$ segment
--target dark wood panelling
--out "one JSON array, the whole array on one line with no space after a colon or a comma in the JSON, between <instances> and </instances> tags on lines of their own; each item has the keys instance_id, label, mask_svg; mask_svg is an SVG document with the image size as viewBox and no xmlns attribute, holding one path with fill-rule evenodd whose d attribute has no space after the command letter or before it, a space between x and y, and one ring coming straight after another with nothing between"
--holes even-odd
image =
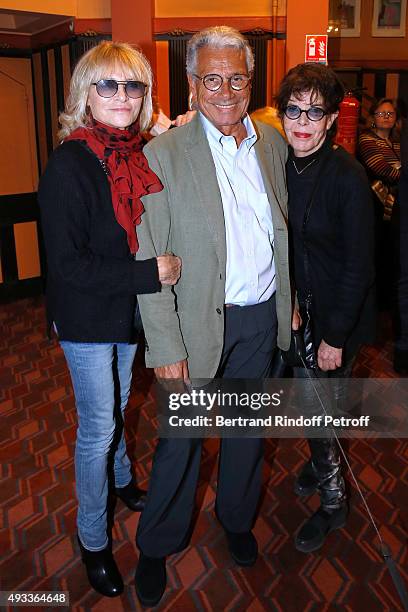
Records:
<instances>
[{"instance_id":1,"label":"dark wood panelling","mask_svg":"<svg viewBox=\"0 0 408 612\"><path fill-rule=\"evenodd\" d=\"M41 270L45 270L45 257L40 224L40 213L37 201L37 193L22 193L24 194L4 195L0 196L0 250L3 281L0 285L0 302L36 295L43 291L43 281L42 277L19 280L14 231L14 224L26 222L37 222L39 249Z\"/></svg>"},{"instance_id":2,"label":"dark wood panelling","mask_svg":"<svg viewBox=\"0 0 408 612\"><path fill-rule=\"evenodd\" d=\"M3 284L6 285L9 283L18 282L18 270L13 225L5 225L0 227L0 250Z\"/></svg>"},{"instance_id":3,"label":"dark wood panelling","mask_svg":"<svg viewBox=\"0 0 408 612\"><path fill-rule=\"evenodd\" d=\"M54 51L55 69L56 94L57 102L57 109L58 113L62 111L65 105L64 92L64 80L62 58L61 47L56 47Z\"/></svg>"},{"instance_id":4,"label":"dark wood panelling","mask_svg":"<svg viewBox=\"0 0 408 612\"><path fill-rule=\"evenodd\" d=\"M77 62L82 55L91 48L99 44L103 40L110 40L112 35L106 34L100 34L102 35L88 36L84 35L76 37L69 42L70 48L71 71L73 70Z\"/></svg>"},{"instance_id":5,"label":"dark wood panelling","mask_svg":"<svg viewBox=\"0 0 408 612\"><path fill-rule=\"evenodd\" d=\"M380 99L386 96L386 74L385 70L380 72L376 73L375 80L375 89L374 94L376 99Z\"/></svg>"},{"instance_id":6,"label":"dark wood panelling","mask_svg":"<svg viewBox=\"0 0 408 612\"><path fill-rule=\"evenodd\" d=\"M53 149L53 139L52 122L51 103L49 85L49 77L48 60L47 49L45 48L40 51L41 60L41 64L43 88L43 96L44 110L46 134L46 139L48 156L50 155Z\"/></svg>"},{"instance_id":7,"label":"dark wood panelling","mask_svg":"<svg viewBox=\"0 0 408 612\"><path fill-rule=\"evenodd\" d=\"M44 171L47 162L48 156L46 132L45 114L43 89L43 82L41 60L41 56L40 52L33 53L32 62L34 76L33 81L34 96L36 112L35 121L36 119L36 127L39 149L40 175Z\"/></svg>"},{"instance_id":8,"label":"dark wood panelling","mask_svg":"<svg viewBox=\"0 0 408 612\"><path fill-rule=\"evenodd\" d=\"M184 114L188 109L188 98L189 88L185 69L186 49L187 41L191 35L172 37L169 40L169 71L170 93L170 109L171 117L175 117L180 114Z\"/></svg>"},{"instance_id":9,"label":"dark wood panelling","mask_svg":"<svg viewBox=\"0 0 408 612\"><path fill-rule=\"evenodd\" d=\"M34 111L35 129L36 151L38 174L40 177L41 171L40 150L40 146L38 124L37 116L38 110L38 103L35 88L35 68L33 59L33 55L31 58L31 68L32 90L32 94Z\"/></svg>"},{"instance_id":10,"label":"dark wood panelling","mask_svg":"<svg viewBox=\"0 0 408 612\"><path fill-rule=\"evenodd\" d=\"M6 195L0 195L0 226L12 225L18 223L33 221L38 221L40 215L37 200L37 192L29 193Z\"/></svg>"},{"instance_id":11,"label":"dark wood panelling","mask_svg":"<svg viewBox=\"0 0 408 612\"><path fill-rule=\"evenodd\" d=\"M39 277L37 278L33 278L15 281L7 283L0 283L0 303L5 303L20 299L37 296L44 292L44 280Z\"/></svg>"},{"instance_id":12,"label":"dark wood panelling","mask_svg":"<svg viewBox=\"0 0 408 612\"><path fill-rule=\"evenodd\" d=\"M56 79L55 54L56 48L47 50L48 66L48 77L49 75L48 85L50 96L51 120L53 149L58 145L58 141L57 134L59 129L58 120L57 92Z\"/></svg>"},{"instance_id":13,"label":"dark wood panelling","mask_svg":"<svg viewBox=\"0 0 408 612\"><path fill-rule=\"evenodd\" d=\"M253 50L255 61L255 66L253 78L250 104L248 109L249 113L266 105L266 92L267 70L267 41L269 37L268 34L256 36L252 36L248 33L244 32Z\"/></svg>"}]
</instances>

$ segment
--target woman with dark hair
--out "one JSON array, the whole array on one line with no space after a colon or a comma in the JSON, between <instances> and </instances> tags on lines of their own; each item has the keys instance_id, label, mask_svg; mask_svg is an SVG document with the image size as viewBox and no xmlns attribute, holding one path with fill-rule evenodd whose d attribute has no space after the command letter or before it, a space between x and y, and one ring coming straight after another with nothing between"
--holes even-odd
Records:
<instances>
[{"instance_id":1,"label":"woman with dark hair","mask_svg":"<svg viewBox=\"0 0 408 612\"><path fill-rule=\"evenodd\" d=\"M78 417L78 427L75 454L76 487L78 500L78 541L90 583L95 590L111 598L123 592L123 582L112 554L107 526L108 483L119 498L132 510L139 511L144 507L145 495L134 483L123 430L123 414L127 404L132 376L132 366L137 346L135 319L137 304L136 294L159 292L163 284L174 285L179 278L181 262L177 257L166 254L143 261L135 261L138 244L136 226L141 223L144 210L141 196L162 190L161 182L150 168L142 150L143 143L139 132L149 125L152 112L152 74L150 66L144 55L127 44L104 41L81 57L73 73L65 111L60 116L62 143L51 156L38 189L48 266L47 291L47 311L49 322L57 334L71 374Z\"/></svg>"},{"instance_id":2,"label":"woman with dark hair","mask_svg":"<svg viewBox=\"0 0 408 612\"><path fill-rule=\"evenodd\" d=\"M373 103L369 111L369 129L361 134L359 138L359 154L371 181L382 180L388 187L397 186L401 173L400 150L400 145L396 127L398 117L397 108L391 99L387 98L383 98Z\"/></svg>"},{"instance_id":3,"label":"woman with dark hair","mask_svg":"<svg viewBox=\"0 0 408 612\"><path fill-rule=\"evenodd\" d=\"M311 316L317 365L313 373L303 368L295 368L295 377L305 378L301 399L303 411L309 415L322 412L309 377L332 378L332 400L337 408L344 407L347 385L355 358L361 344L372 339L374 313L370 289L373 283L373 219L371 193L364 170L353 157L332 142L339 105L343 98L343 87L334 72L324 64L306 63L292 68L282 81L277 98L277 105L289 146L287 173L289 200L288 205L294 279L301 317L305 320L307 309ZM312 459L304 467L297 480L295 489L298 494L306 495L318 490L320 494L321 504L318 510L309 518L296 535L295 545L299 551L308 552L321 548L327 533L346 524L348 508L338 446L330 432L325 432L324 437L308 439ZM295 312L293 328L300 325Z\"/></svg>"}]
</instances>

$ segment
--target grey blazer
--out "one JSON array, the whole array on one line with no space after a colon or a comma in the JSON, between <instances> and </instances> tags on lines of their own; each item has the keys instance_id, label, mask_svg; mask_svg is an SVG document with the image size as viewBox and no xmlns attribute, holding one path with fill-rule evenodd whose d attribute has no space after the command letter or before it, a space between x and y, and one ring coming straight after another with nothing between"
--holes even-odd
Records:
<instances>
[{"instance_id":1,"label":"grey blazer","mask_svg":"<svg viewBox=\"0 0 408 612\"><path fill-rule=\"evenodd\" d=\"M190 376L194 378L212 378L218 369L223 346L226 261L226 246L223 207L210 148L198 114L189 124L169 131L151 141L144 149L150 166L160 178L164 187L161 192L143 197L145 212L138 230L139 248L136 259L144 259L170 252L182 258L182 272L180 280L174 288L163 286L161 293L138 296L146 338L146 366L154 367L170 364L187 358ZM289 348L291 324L291 294L289 276L287 223L287 196L285 170L287 147L279 133L273 127L257 122L255 126L259 136L255 146L256 154L271 208L274 231L274 247L276 274L276 296L278 323L278 345L284 350Z\"/></svg>"}]
</instances>

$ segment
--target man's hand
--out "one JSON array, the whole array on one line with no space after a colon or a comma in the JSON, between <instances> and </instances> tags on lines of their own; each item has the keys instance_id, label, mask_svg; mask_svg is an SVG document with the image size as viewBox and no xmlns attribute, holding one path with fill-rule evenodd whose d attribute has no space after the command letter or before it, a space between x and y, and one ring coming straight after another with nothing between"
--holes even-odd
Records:
<instances>
[{"instance_id":1,"label":"man's hand","mask_svg":"<svg viewBox=\"0 0 408 612\"><path fill-rule=\"evenodd\" d=\"M187 359L171 364L154 368L154 372L159 383L171 392L185 392L185 386L191 385L189 377Z\"/></svg>"},{"instance_id":2,"label":"man's hand","mask_svg":"<svg viewBox=\"0 0 408 612\"><path fill-rule=\"evenodd\" d=\"M317 353L318 363L319 368L324 371L334 370L340 367L342 363L342 348L333 347L329 345L322 339Z\"/></svg>"},{"instance_id":3,"label":"man's hand","mask_svg":"<svg viewBox=\"0 0 408 612\"><path fill-rule=\"evenodd\" d=\"M181 260L180 258L170 254L166 254L157 257L157 263L160 283L168 285L172 285L176 284L179 279L181 272Z\"/></svg>"}]
</instances>

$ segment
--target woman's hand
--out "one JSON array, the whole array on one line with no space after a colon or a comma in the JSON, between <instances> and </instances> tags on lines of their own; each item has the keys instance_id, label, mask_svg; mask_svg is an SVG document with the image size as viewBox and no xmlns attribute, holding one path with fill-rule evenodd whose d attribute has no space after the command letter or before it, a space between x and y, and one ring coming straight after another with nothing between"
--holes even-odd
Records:
<instances>
[{"instance_id":1,"label":"woman's hand","mask_svg":"<svg viewBox=\"0 0 408 612\"><path fill-rule=\"evenodd\" d=\"M159 279L162 284L169 285L175 285L180 278L181 270L181 259L178 257L170 254L166 254L161 256L157 257L157 263L158 267Z\"/></svg>"},{"instance_id":2,"label":"woman's hand","mask_svg":"<svg viewBox=\"0 0 408 612\"><path fill-rule=\"evenodd\" d=\"M179 127L188 123L193 119L196 114L196 110L190 110L185 113L186 114L180 115L179 115L171 122L173 126Z\"/></svg>"},{"instance_id":3,"label":"woman's hand","mask_svg":"<svg viewBox=\"0 0 408 612\"><path fill-rule=\"evenodd\" d=\"M299 330L302 324L302 320L298 309L295 307L293 311L292 318L292 330L296 331Z\"/></svg>"},{"instance_id":4,"label":"woman's hand","mask_svg":"<svg viewBox=\"0 0 408 612\"><path fill-rule=\"evenodd\" d=\"M342 360L342 348L333 347L329 345L322 339L317 353L318 363L319 368L323 371L335 370L341 366Z\"/></svg>"}]
</instances>

